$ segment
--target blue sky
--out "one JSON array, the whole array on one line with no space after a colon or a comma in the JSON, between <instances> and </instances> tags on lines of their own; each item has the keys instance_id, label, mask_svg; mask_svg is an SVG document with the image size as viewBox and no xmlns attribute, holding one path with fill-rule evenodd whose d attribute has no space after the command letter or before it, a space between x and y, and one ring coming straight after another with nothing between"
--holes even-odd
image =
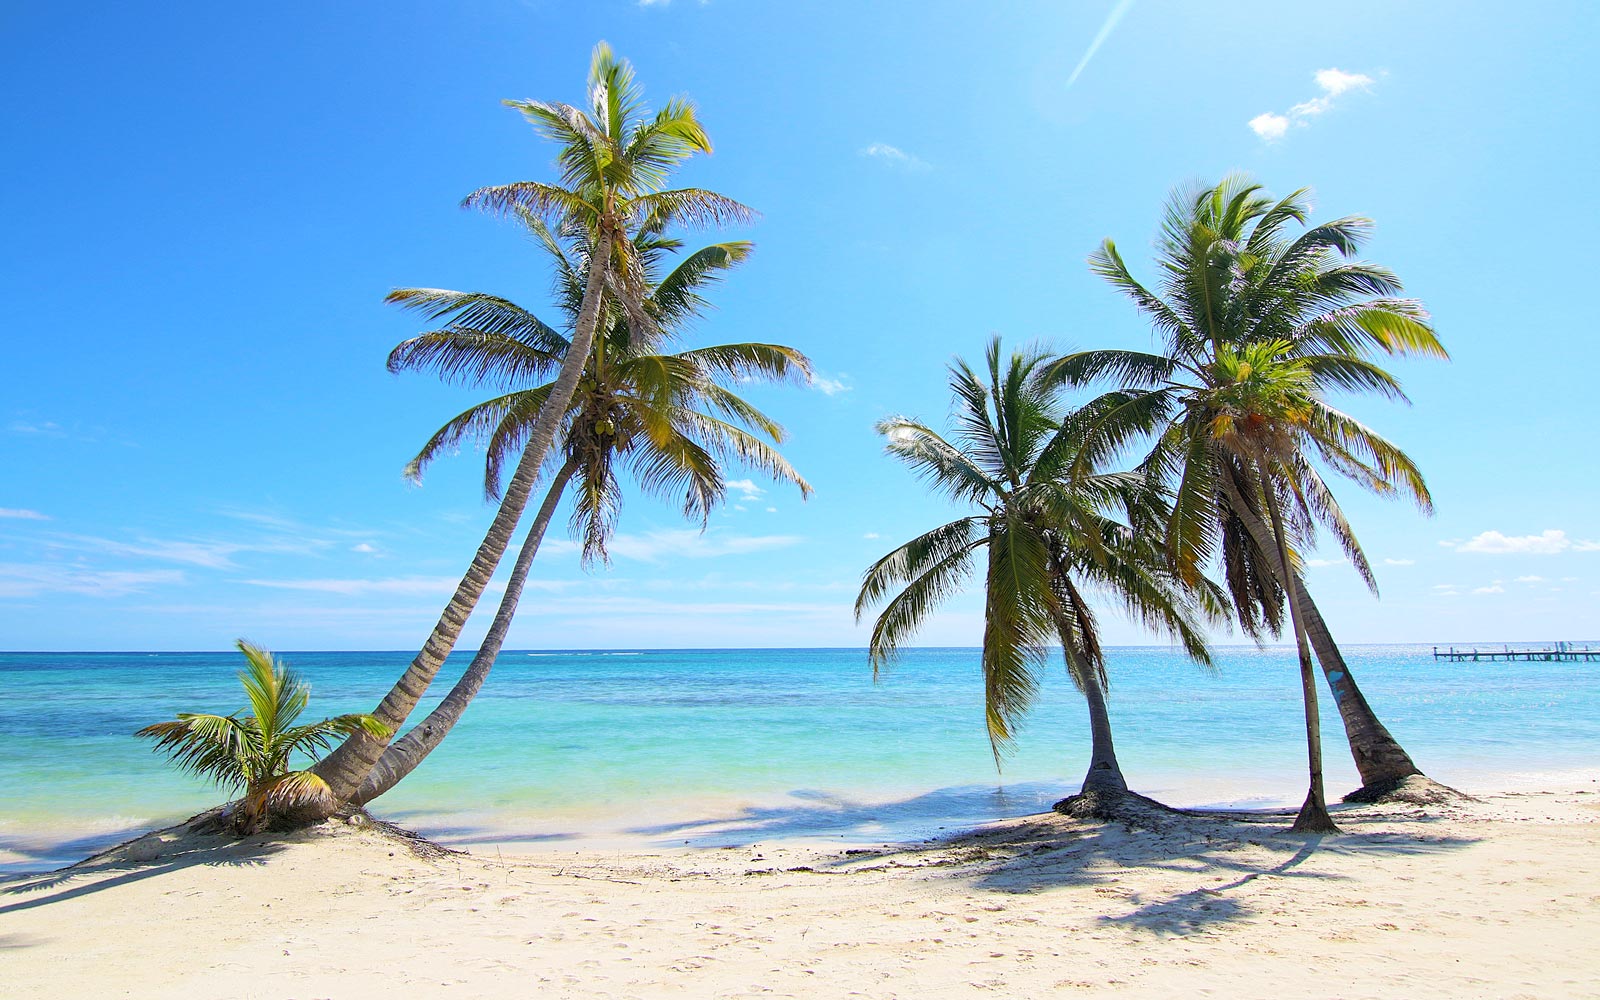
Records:
<instances>
[{"instance_id":1,"label":"blue sky","mask_svg":"<svg viewBox=\"0 0 1600 1000\"><path fill-rule=\"evenodd\" d=\"M379 301L392 286L423 285L492 291L547 312L548 272L510 226L456 207L481 184L551 177L550 155L501 98L579 99L590 48L602 37L634 62L652 101L691 94L718 147L680 176L758 207L757 255L714 295L719 309L693 332L694 343L762 340L796 345L815 361L818 385L750 391L793 432L785 452L818 489L812 501L755 479L701 532L665 507L629 496L611 570L585 574L568 544L541 554L512 647L862 645L848 609L863 567L890 546L951 514L882 453L871 424L891 412L944 421L948 358L977 355L989 334L1066 346L1148 346L1134 312L1086 271L1084 257L1109 235L1143 274L1163 201L1175 185L1248 170L1276 193L1311 185L1320 217L1364 213L1379 223L1367 256L1393 268L1431 309L1454 361L1397 363L1415 407L1351 400L1347 407L1407 447L1430 477L1437 517L1342 490L1349 512L1380 573L1381 602L1330 558L1309 577L1333 628L1345 641L1488 641L1591 637L1600 593L1593 380L1600 354L1585 304L1600 197L1593 182L1596 8L1588 4L1394 3L1199 5L1120 0L987 4L480 1L454 4L108 5L92 14L41 5L6 7L4 245L6 391L0 409L0 649L219 649L241 634L278 649L411 648L423 638L488 523L473 452L439 463L417 489L399 471L431 430L474 398L469 391L383 371L385 352L418 325ZM977 644L977 602L958 600L923 635L927 644ZM1113 641L1160 642L1113 622Z\"/></svg>"}]
</instances>

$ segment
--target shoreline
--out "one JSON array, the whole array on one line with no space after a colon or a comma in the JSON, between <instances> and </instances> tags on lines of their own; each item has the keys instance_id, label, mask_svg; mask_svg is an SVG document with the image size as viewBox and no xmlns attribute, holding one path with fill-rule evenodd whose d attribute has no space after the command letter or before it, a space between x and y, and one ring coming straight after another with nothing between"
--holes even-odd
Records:
<instances>
[{"instance_id":1,"label":"shoreline","mask_svg":"<svg viewBox=\"0 0 1600 1000\"><path fill-rule=\"evenodd\" d=\"M282 838L229 841L157 832L61 872L0 880L0 943L6 947L9 984L19 991L155 997L193 989L206 995L366 997L408 987L475 995L506 991L563 996L1018 996L1091 989L1116 995L1549 996L1600 992L1588 931L1600 916L1600 797L1591 778L1584 787L1508 792L1447 806L1339 806L1340 836L1290 837L1283 811L1182 814L1149 830L1077 821L1050 814L1019 817L929 842L834 850L775 840L742 847L548 852L513 856L455 852L373 828L334 824Z\"/></svg>"},{"instance_id":2,"label":"shoreline","mask_svg":"<svg viewBox=\"0 0 1600 1000\"><path fill-rule=\"evenodd\" d=\"M686 847L699 850L774 841L816 847L855 847L953 836L1025 813L1047 811L1053 802L1077 791L1077 783L1028 781L1009 785L972 785L868 791L864 793L805 790L762 796L732 794L647 800L628 807L613 803L582 810L537 812L502 809L387 808L381 799L370 812L374 819L402 827L448 848L531 856L554 852L645 852ZM81 858L174 825L201 805L176 813L151 817L107 817L101 820L22 825L15 817L0 817L0 879L69 867ZM1206 812L1267 811L1298 807L1304 792L1285 782L1261 776L1244 780L1167 781L1133 789L1176 808ZM1600 771L1578 767L1514 772L1496 770L1445 776L1443 783L1473 796L1568 787L1600 790Z\"/></svg>"}]
</instances>

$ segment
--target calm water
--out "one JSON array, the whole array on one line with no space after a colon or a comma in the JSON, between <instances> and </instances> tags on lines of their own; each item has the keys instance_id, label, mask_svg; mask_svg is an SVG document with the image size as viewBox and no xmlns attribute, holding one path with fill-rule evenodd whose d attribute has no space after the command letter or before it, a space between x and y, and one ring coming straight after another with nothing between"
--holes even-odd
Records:
<instances>
[{"instance_id":1,"label":"calm water","mask_svg":"<svg viewBox=\"0 0 1600 1000\"><path fill-rule=\"evenodd\" d=\"M1087 735L1081 697L1056 669L1012 756L998 774L983 732L976 649L916 649L875 685L860 649L507 653L461 725L417 773L375 805L375 811L449 843L545 847L618 841L659 845L745 843L787 835L867 841L913 836L1039 810L1075 788L1087 760ZM241 657L233 653L0 654L0 867L35 868L69 862L105 845L192 814L219 801L215 790L167 768L132 731L181 711L233 711L244 703L234 675ZM1136 788L1175 804L1297 804L1304 788L1298 679L1290 651L1224 648L1215 673L1201 672L1172 649L1126 648L1111 651L1111 706L1123 768ZM1384 720L1430 774L1448 783L1477 788L1600 778L1600 663L1436 664L1425 647L1348 647L1353 672ZM313 684L312 717L369 709L409 660L409 653L284 653ZM1357 785L1335 712L1324 697L1329 789L1336 794ZM453 657L432 694L440 697L468 657Z\"/></svg>"}]
</instances>

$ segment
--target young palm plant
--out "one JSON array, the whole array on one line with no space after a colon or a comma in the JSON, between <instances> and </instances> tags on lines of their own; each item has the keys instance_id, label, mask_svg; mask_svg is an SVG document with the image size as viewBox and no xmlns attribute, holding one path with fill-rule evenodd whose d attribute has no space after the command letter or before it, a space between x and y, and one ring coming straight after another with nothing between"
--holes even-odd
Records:
<instances>
[{"instance_id":1,"label":"young palm plant","mask_svg":"<svg viewBox=\"0 0 1600 1000\"><path fill-rule=\"evenodd\" d=\"M326 815L333 808L332 793L324 781L307 770L290 770L295 754L312 754L329 749L333 738L363 731L379 737L388 735L388 729L370 715L349 714L304 725L295 724L308 703L310 686L266 651L241 639L236 643L248 666L238 675L250 705L228 716L181 712L176 719L141 728L135 736L155 740L155 751L165 752L179 768L244 794L227 813L228 826L241 836L255 833L268 826L298 824L306 813Z\"/></svg>"},{"instance_id":2,"label":"young palm plant","mask_svg":"<svg viewBox=\"0 0 1600 1000\"><path fill-rule=\"evenodd\" d=\"M1160 353L1100 349L1067 356L1051 375L1070 385L1115 378L1126 387L1104 396L1108 432L1093 450L1103 455L1134 440L1140 425L1160 442L1144 465L1175 493L1166 550L1180 572L1192 577L1213 557L1220 560L1241 626L1255 638L1280 630L1284 604L1299 615L1339 710L1364 788L1346 798L1377 797L1414 777L1431 786L1365 700L1293 562L1281 553L1266 501L1287 488L1302 500L1305 541L1314 522L1328 528L1375 594L1376 578L1350 526L1311 459L1379 495L1410 497L1426 513L1432 504L1420 470L1397 446L1326 402L1331 392L1375 393L1387 399L1407 401L1398 381L1374 360L1381 355L1447 357L1420 302L1405 298L1393 273L1354 257L1373 224L1352 216L1290 232L1310 216L1301 190L1275 202L1241 177L1171 199L1157 252L1163 279L1159 294L1137 281L1110 240L1090 259L1090 268L1131 299L1164 343ZM1230 382L1226 352L1237 358L1264 345L1274 366L1293 363L1313 404L1313 420L1290 436L1299 450L1266 479L1247 458L1228 459L1205 429L1203 397Z\"/></svg>"},{"instance_id":3,"label":"young palm plant","mask_svg":"<svg viewBox=\"0 0 1600 1000\"><path fill-rule=\"evenodd\" d=\"M421 651L373 712L393 732L404 723L449 655L511 540L568 407L604 313L603 300L624 312L630 325L646 332L654 321L644 306L643 270L630 235L667 216L684 225L710 225L751 219L753 212L732 199L697 188L666 189L673 170L695 154L711 152L711 144L691 101L675 97L653 116L646 108L631 66L602 42L594 50L588 80L587 107L535 100L509 101L541 136L558 144L559 183L528 181L483 188L469 195L463 204L500 214L528 213L585 232L593 245L568 349L530 427L518 463L480 548ZM359 731L317 767L339 802L351 799L387 747L387 740Z\"/></svg>"},{"instance_id":4,"label":"young palm plant","mask_svg":"<svg viewBox=\"0 0 1600 1000\"><path fill-rule=\"evenodd\" d=\"M858 621L873 605L884 604L871 632L869 654L875 674L943 601L958 592L982 564L985 622L981 653L987 730L997 763L1014 742L1014 728L1035 697L1049 644L1060 642L1067 672L1087 700L1091 740L1090 762L1078 802L1068 799L1057 808L1083 814L1112 815L1130 793L1115 752L1105 695L1107 675L1096 612L1085 593L1096 590L1118 601L1126 612L1150 628L1175 636L1196 661L1210 663L1199 622L1225 613L1220 593L1206 583L1185 587L1171 572L1149 533L1133 529L1162 519L1160 499L1141 475L1100 471L1081 462L1090 413L1062 414L1056 394L1045 382L1049 358L1035 349L1003 356L998 337L988 346L986 378L958 359L949 371L957 426L953 442L918 421L896 416L878 424L889 452L909 464L934 489L975 512L920 535L883 556L866 571L855 607ZM1127 513L1127 523L1110 516L1115 509Z\"/></svg>"},{"instance_id":5,"label":"young palm plant","mask_svg":"<svg viewBox=\"0 0 1600 1000\"><path fill-rule=\"evenodd\" d=\"M681 247L655 223L635 237L635 249L651 293L645 301L654 333L642 336L619 309L593 346L556 450L560 464L517 559L491 628L461 679L431 714L386 751L352 800L362 805L385 793L418 766L443 741L487 679L515 613L534 556L569 482L578 484L573 526L582 537L585 562L603 559L623 501L618 469L627 470L646 492L681 501L685 515L704 522L725 496L724 465L732 461L797 485L805 497L811 488L772 446L785 438L781 427L717 382L719 378L778 381L809 377L808 359L789 347L755 343L723 345L670 354L656 353L659 346L704 310L702 291L749 255L747 242L724 243L701 248L659 278L669 254ZM434 318L456 317L447 327L402 342L390 355L390 370L428 370L472 385L524 383L551 369L560 352L561 336L510 302L474 294L410 288L392 293L390 300ZM440 429L406 468L417 479L429 463L472 439L487 441L485 491L494 496L508 457L524 444L551 388L548 383L513 390L467 409ZM535 216L523 215L524 224L553 260L558 276L557 295L570 323L581 299L590 243L582 230L569 230L564 241Z\"/></svg>"}]
</instances>

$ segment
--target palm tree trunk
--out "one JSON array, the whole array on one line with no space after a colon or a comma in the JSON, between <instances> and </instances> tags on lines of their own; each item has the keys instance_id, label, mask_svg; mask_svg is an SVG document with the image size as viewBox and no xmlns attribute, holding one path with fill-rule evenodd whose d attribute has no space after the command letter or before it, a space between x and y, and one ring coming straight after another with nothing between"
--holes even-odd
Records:
<instances>
[{"instance_id":1,"label":"palm tree trunk","mask_svg":"<svg viewBox=\"0 0 1600 1000\"><path fill-rule=\"evenodd\" d=\"M1290 610L1300 669L1305 716L1308 756L1309 782L1308 794L1290 832L1315 833L1339 832L1327 810L1323 778L1323 769L1317 689L1310 648L1296 594L1298 590L1296 574L1291 571L1286 534L1273 484L1263 475L1263 490L1275 537L1281 576Z\"/></svg>"},{"instance_id":2,"label":"palm tree trunk","mask_svg":"<svg viewBox=\"0 0 1600 1000\"><path fill-rule=\"evenodd\" d=\"M1422 774L1409 755L1378 718L1362 694L1309 593L1302 586L1298 588L1297 603L1303 616L1307 633L1341 716L1351 751L1363 785L1356 795L1366 790L1391 787L1408 777Z\"/></svg>"},{"instance_id":3,"label":"palm tree trunk","mask_svg":"<svg viewBox=\"0 0 1600 1000\"><path fill-rule=\"evenodd\" d=\"M1127 792L1128 786L1116 757L1107 707L1102 684L1096 671L1090 671L1082 680L1082 687L1088 708L1091 737L1091 762L1082 786L1084 792L1096 789L1106 791Z\"/></svg>"},{"instance_id":4,"label":"palm tree trunk","mask_svg":"<svg viewBox=\"0 0 1600 1000\"><path fill-rule=\"evenodd\" d=\"M548 491L518 555L493 623L468 668L439 705L421 722L386 750L350 801L362 807L387 792L417 768L430 753L442 743L482 687L495 663L515 614L532 563L567 485L578 467L569 461L559 472Z\"/></svg>"},{"instance_id":5,"label":"palm tree trunk","mask_svg":"<svg viewBox=\"0 0 1600 1000\"><path fill-rule=\"evenodd\" d=\"M1350 750L1365 790L1369 788L1386 788L1411 775L1422 774L1404 749L1381 722L1363 695L1301 578L1296 574L1295 603L1302 615L1308 638L1339 711ZM1269 528L1243 502L1230 478L1224 475L1223 480L1238 515L1259 548L1279 560L1279 570L1284 569Z\"/></svg>"},{"instance_id":6,"label":"palm tree trunk","mask_svg":"<svg viewBox=\"0 0 1600 1000\"><path fill-rule=\"evenodd\" d=\"M393 733L398 731L427 689L458 639L465 623L503 556L577 385L596 334L615 222L603 219L591 256L584 296L575 330L557 379L530 432L528 443L495 517L471 565L421 651L372 714ZM358 731L313 769L329 785L333 800L341 806L356 794L390 742Z\"/></svg>"}]
</instances>

